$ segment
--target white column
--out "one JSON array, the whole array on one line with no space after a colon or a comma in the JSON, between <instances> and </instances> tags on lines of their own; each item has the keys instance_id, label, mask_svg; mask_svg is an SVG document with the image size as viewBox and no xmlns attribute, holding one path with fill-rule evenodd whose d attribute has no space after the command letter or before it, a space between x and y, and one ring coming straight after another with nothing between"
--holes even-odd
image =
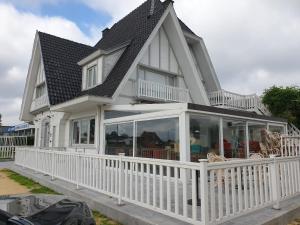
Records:
<instances>
[{"instance_id":1,"label":"white column","mask_svg":"<svg viewBox=\"0 0 300 225\"><path fill-rule=\"evenodd\" d=\"M98 148L99 152L98 153L102 155L106 154L105 153L105 135L104 118L104 111L103 107L100 107L100 116L99 133L99 137L97 137L97 139L99 138L99 150Z\"/></svg>"},{"instance_id":2,"label":"white column","mask_svg":"<svg viewBox=\"0 0 300 225\"><path fill-rule=\"evenodd\" d=\"M224 139L223 135L224 137L223 130L223 118L221 117L219 121L219 147L220 155L223 156L224 156L224 145L223 141Z\"/></svg>"},{"instance_id":3,"label":"white column","mask_svg":"<svg viewBox=\"0 0 300 225\"><path fill-rule=\"evenodd\" d=\"M101 107L99 106L98 105L96 110L95 125L95 141L96 151L99 155L100 143L100 136L101 134L100 129L101 113Z\"/></svg>"},{"instance_id":4,"label":"white column","mask_svg":"<svg viewBox=\"0 0 300 225\"><path fill-rule=\"evenodd\" d=\"M246 121L246 155L248 159L250 155L249 146L249 123L250 122Z\"/></svg>"},{"instance_id":5,"label":"white column","mask_svg":"<svg viewBox=\"0 0 300 225\"><path fill-rule=\"evenodd\" d=\"M190 124L189 113L185 112L182 112L179 117L179 131L180 149L180 161L190 162Z\"/></svg>"}]
</instances>

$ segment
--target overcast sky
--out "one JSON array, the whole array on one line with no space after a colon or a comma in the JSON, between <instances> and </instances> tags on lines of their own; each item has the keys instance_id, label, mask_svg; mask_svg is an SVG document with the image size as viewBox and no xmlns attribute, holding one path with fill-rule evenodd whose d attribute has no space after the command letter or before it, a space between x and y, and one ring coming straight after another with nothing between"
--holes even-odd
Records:
<instances>
[{"instance_id":1,"label":"overcast sky","mask_svg":"<svg viewBox=\"0 0 300 225\"><path fill-rule=\"evenodd\" d=\"M256 93L261 94L265 88L275 85L300 85L300 1L296 0L182 0L175 0L174 7L179 17L200 36L204 39L209 53L223 89L244 94ZM18 119L35 32L39 30L76 41L94 45L101 36L101 31L104 27L110 26L144 1L137 0L25 0L0 0L0 111L3 115L3 123L9 125L19 123Z\"/></svg>"}]
</instances>

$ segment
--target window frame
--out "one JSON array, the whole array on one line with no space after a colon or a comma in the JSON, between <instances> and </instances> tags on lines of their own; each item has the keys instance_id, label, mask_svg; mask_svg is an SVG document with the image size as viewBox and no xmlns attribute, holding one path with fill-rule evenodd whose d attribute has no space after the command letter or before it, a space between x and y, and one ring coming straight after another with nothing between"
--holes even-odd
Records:
<instances>
[{"instance_id":1,"label":"window frame","mask_svg":"<svg viewBox=\"0 0 300 225\"><path fill-rule=\"evenodd\" d=\"M85 89L90 89L96 86L97 86L97 73L98 71L97 64L93 64L91 65L86 68L85 85ZM90 76L89 75L89 71L94 71L94 76L92 80L91 86L88 84L90 84L89 81Z\"/></svg>"},{"instance_id":2,"label":"window frame","mask_svg":"<svg viewBox=\"0 0 300 225\"><path fill-rule=\"evenodd\" d=\"M88 146L92 147L95 146L96 140L96 117L92 116L88 117L84 117L76 119L71 120L70 133L70 145L74 147L83 146ZM81 143L81 124L84 120L88 121L88 125L87 130L88 131L87 136L87 143ZM74 123L76 122L78 123L79 131L78 139L78 143L74 143ZM91 133L90 135L91 122L93 119L95 124L94 135L94 143L90 143L90 141Z\"/></svg>"}]
</instances>

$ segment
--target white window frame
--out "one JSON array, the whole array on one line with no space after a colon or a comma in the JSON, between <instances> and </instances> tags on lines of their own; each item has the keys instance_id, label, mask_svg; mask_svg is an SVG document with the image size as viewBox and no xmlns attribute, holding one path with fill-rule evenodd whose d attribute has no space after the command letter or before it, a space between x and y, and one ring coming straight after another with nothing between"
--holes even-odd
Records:
<instances>
[{"instance_id":1,"label":"white window frame","mask_svg":"<svg viewBox=\"0 0 300 225\"><path fill-rule=\"evenodd\" d=\"M86 89L90 89L96 86L97 86L97 73L98 67L97 69L97 64L93 64L89 66L88 66L86 70L86 75L85 79L86 83ZM91 86L89 86L89 80L90 76L89 75L89 71L90 71L92 70L96 71L94 73L94 77L93 77Z\"/></svg>"},{"instance_id":2,"label":"white window frame","mask_svg":"<svg viewBox=\"0 0 300 225\"><path fill-rule=\"evenodd\" d=\"M70 141L70 145L75 147L82 146L87 146L94 147L96 143L96 135L95 137L96 131L96 119L93 115L92 117L84 117L76 119L71 120L71 125L70 130L71 136ZM87 140L87 144L81 143L81 121L84 121L82 120L87 120L88 122L88 131ZM79 126L79 142L78 144L74 143L73 136L74 138L74 122L78 122ZM95 121L94 139L94 143L92 144L88 143L90 142L90 121L94 119Z\"/></svg>"}]
</instances>

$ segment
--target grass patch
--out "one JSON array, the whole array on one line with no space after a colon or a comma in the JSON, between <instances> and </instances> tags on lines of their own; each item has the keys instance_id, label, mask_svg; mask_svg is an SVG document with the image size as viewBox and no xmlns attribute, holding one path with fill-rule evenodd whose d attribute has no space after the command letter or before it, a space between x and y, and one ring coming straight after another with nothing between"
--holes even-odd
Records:
<instances>
[{"instance_id":1,"label":"grass patch","mask_svg":"<svg viewBox=\"0 0 300 225\"><path fill-rule=\"evenodd\" d=\"M0 171L5 173L9 178L26 187L29 189L31 193L36 194L53 194L60 195L60 193L58 193L51 189L41 185L38 183L29 178L23 176L10 170L6 169L5 169L0 170ZM97 211L93 211L93 216L95 220L97 225L121 225L121 224L103 215Z\"/></svg>"},{"instance_id":2,"label":"grass patch","mask_svg":"<svg viewBox=\"0 0 300 225\"><path fill-rule=\"evenodd\" d=\"M0 170L5 173L9 178L26 187L31 190L30 191L30 192L36 194L54 194L58 195L60 194L51 189L41 185L33 180L16 173L12 171L7 169Z\"/></svg>"},{"instance_id":3,"label":"grass patch","mask_svg":"<svg viewBox=\"0 0 300 225\"><path fill-rule=\"evenodd\" d=\"M93 211L93 216L96 222L96 225L121 225L121 224L108 218L97 211Z\"/></svg>"}]
</instances>

